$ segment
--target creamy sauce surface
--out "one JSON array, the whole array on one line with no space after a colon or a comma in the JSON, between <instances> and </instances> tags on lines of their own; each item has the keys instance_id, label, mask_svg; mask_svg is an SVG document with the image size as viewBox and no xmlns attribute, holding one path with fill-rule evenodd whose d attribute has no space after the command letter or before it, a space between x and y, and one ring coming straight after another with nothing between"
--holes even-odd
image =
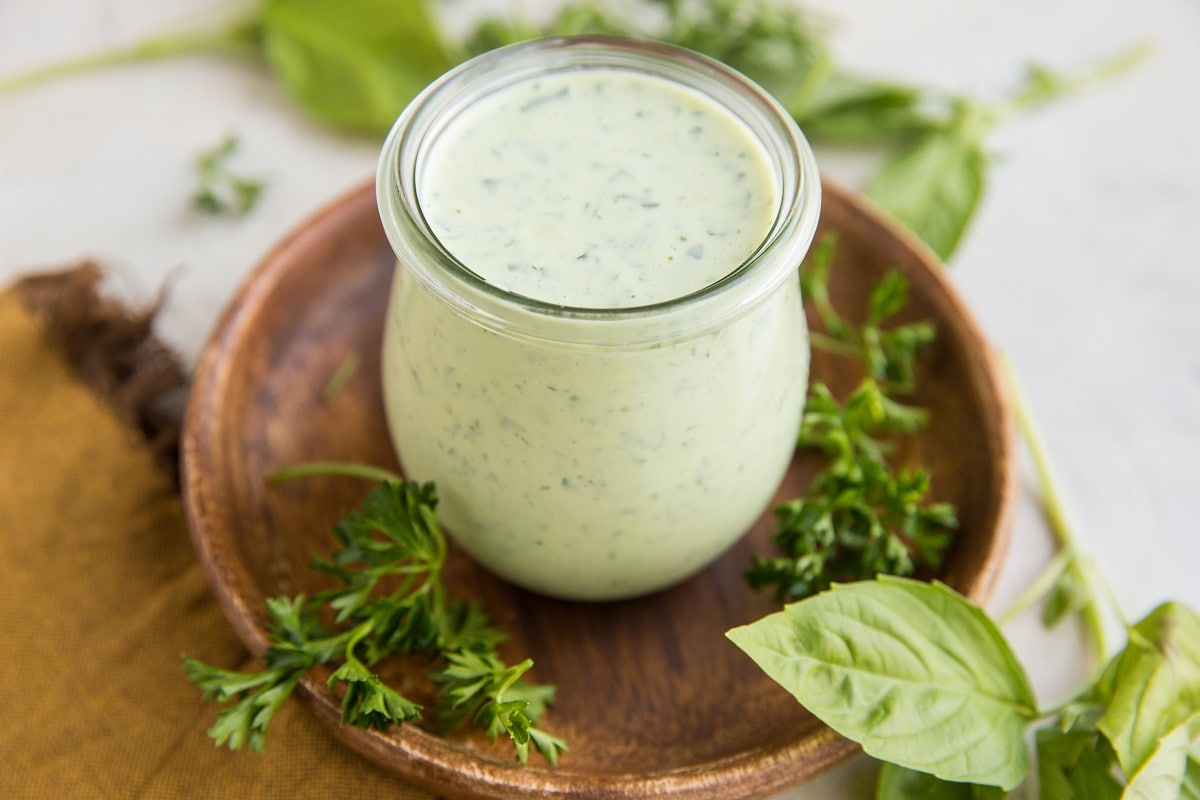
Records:
<instances>
[{"instance_id":1,"label":"creamy sauce surface","mask_svg":"<svg viewBox=\"0 0 1200 800\"><path fill-rule=\"evenodd\" d=\"M509 85L477 101L452 120L430 145L417 184L418 200L437 239L466 267L500 289L545 302L585 308L637 307L684 296L714 283L738 267L763 240L775 218L780 198L778 181L763 150L746 124L700 92L660 78L607 67L569 71Z\"/></svg>"}]
</instances>

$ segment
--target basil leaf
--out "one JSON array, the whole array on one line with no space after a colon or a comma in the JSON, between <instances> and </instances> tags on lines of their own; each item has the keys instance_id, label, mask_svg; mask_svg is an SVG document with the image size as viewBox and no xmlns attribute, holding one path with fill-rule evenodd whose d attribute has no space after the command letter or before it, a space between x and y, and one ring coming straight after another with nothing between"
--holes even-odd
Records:
<instances>
[{"instance_id":1,"label":"basil leaf","mask_svg":"<svg viewBox=\"0 0 1200 800\"><path fill-rule=\"evenodd\" d=\"M948 259L956 248L982 196L988 159L983 147L984 122L967 105L958 120L944 128L933 129L919 136L913 144L887 159L868 185L867 194L885 210L914 232L943 260Z\"/></svg>"},{"instance_id":2,"label":"basil leaf","mask_svg":"<svg viewBox=\"0 0 1200 800\"><path fill-rule=\"evenodd\" d=\"M877 327L902 309L907 302L908 282L898 270L893 268L876 284L869 297L867 320L867 324Z\"/></svg>"},{"instance_id":3,"label":"basil leaf","mask_svg":"<svg viewBox=\"0 0 1200 800\"><path fill-rule=\"evenodd\" d=\"M1195 748L1188 759L1184 778L1180 788L1180 800L1200 800L1200 753Z\"/></svg>"},{"instance_id":4,"label":"basil leaf","mask_svg":"<svg viewBox=\"0 0 1200 800\"><path fill-rule=\"evenodd\" d=\"M876 800L998 800L1005 797L1005 792L997 787L945 781L934 776L892 764L885 763L881 769L877 785Z\"/></svg>"},{"instance_id":5,"label":"basil leaf","mask_svg":"<svg viewBox=\"0 0 1200 800\"><path fill-rule=\"evenodd\" d=\"M1180 798L1189 770L1195 778L1195 768L1189 769L1189 754L1195 750L1200 742L1200 713L1196 713L1160 739L1156 748L1146 761L1130 779L1122 800L1156 800L1160 798Z\"/></svg>"},{"instance_id":6,"label":"basil leaf","mask_svg":"<svg viewBox=\"0 0 1200 800\"><path fill-rule=\"evenodd\" d=\"M334 4L320 0L268 0L262 17L262 45L266 59L291 92L318 119L337 126L381 133L387 131L408 102L428 83L451 66L434 23L422 0L343 0Z\"/></svg>"},{"instance_id":7,"label":"basil leaf","mask_svg":"<svg viewBox=\"0 0 1200 800\"><path fill-rule=\"evenodd\" d=\"M1039 800L1118 800L1123 789L1114 777L1111 768L1116 761L1111 749L1096 730L1081 730L1063 731L1056 728L1044 728L1037 731L1035 737L1038 758Z\"/></svg>"},{"instance_id":8,"label":"basil leaf","mask_svg":"<svg viewBox=\"0 0 1200 800\"><path fill-rule=\"evenodd\" d=\"M917 88L872 80L835 71L828 74L806 107L789 107L807 136L846 144L875 144L893 140L899 137L923 133L941 125L923 111L925 92Z\"/></svg>"},{"instance_id":9,"label":"basil leaf","mask_svg":"<svg viewBox=\"0 0 1200 800\"><path fill-rule=\"evenodd\" d=\"M993 622L979 608L942 584L882 576L873 581L845 584L789 606L754 623L728 631L726 635L811 712L835 730L858 743L871 756L950 780L1013 788L1023 780L1029 768L1023 733L1026 724L1036 716L1035 700L1027 676Z\"/></svg>"},{"instance_id":10,"label":"basil leaf","mask_svg":"<svg viewBox=\"0 0 1200 800\"><path fill-rule=\"evenodd\" d=\"M1106 671L1111 672L1111 687L1106 710L1096 724L1112 744L1126 776L1137 772L1154 751L1160 738L1181 723L1200 706L1200 616L1182 604L1170 602L1160 605L1130 630L1130 641Z\"/></svg>"},{"instance_id":11,"label":"basil leaf","mask_svg":"<svg viewBox=\"0 0 1200 800\"><path fill-rule=\"evenodd\" d=\"M1078 557L1072 557L1047 597L1043 607L1042 618L1043 625L1048 629L1057 626L1064 618L1077 614L1094 600L1086 581L1082 575Z\"/></svg>"}]
</instances>

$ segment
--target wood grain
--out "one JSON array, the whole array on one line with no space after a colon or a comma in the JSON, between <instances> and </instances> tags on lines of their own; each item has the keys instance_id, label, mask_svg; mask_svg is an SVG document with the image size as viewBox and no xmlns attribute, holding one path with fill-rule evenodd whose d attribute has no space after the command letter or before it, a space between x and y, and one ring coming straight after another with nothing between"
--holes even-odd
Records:
<instances>
[{"instance_id":1,"label":"wood grain","mask_svg":"<svg viewBox=\"0 0 1200 800\"><path fill-rule=\"evenodd\" d=\"M800 783L852 754L855 748L810 715L723 638L724 631L775 610L770 598L750 593L741 578L753 552L768 553L773 519L767 514L711 568L672 589L629 602L582 604L549 599L509 586L455 552L446 573L451 592L482 599L498 626L512 634L505 656L535 659L532 680L558 684L558 699L542 726L566 739L573 748L556 768L534 758L524 767L512 763L510 747L467 734L440 736L415 724L383 733L339 726L337 702L322 689L328 672L317 671L304 682L301 694L347 745L424 787L455 797L718 798L764 797ZM394 260L378 222L372 187L364 186L316 215L271 252L225 312L196 371L183 440L184 495L195 546L229 620L252 653L266 650L264 599L277 594L309 593L328 585L307 567L310 557L331 550L328 528L366 489L360 481L320 478L269 488L264 476L301 460L330 459L361 461L397 468L380 405L379 344ZM1011 418L987 344L930 253L847 192L826 183L821 226L841 239L832 288L835 302L846 310L863 308L869 287L891 266L901 269L913 286L906 317L935 320L938 341L921 363L917 401L929 408L936 423L920 435L908 454L933 470L935 496L958 505L961 531L939 577L977 601L987 597L1006 553L1014 490ZM433 698L424 663L388 662L384 675L420 701ZM812 372L837 390L858 380L846 363L817 353ZM327 380L350 352L361 357L361 367L330 401L320 399ZM812 470L812 462L798 457L778 493L780 500L798 494Z\"/></svg>"}]
</instances>

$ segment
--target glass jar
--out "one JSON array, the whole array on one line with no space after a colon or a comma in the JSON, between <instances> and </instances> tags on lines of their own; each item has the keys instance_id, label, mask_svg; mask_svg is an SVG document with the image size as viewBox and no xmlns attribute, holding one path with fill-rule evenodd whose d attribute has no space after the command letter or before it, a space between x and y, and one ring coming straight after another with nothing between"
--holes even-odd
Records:
<instances>
[{"instance_id":1,"label":"glass jar","mask_svg":"<svg viewBox=\"0 0 1200 800\"><path fill-rule=\"evenodd\" d=\"M385 328L383 378L388 426L406 476L438 485L440 519L453 539L475 559L508 580L538 592L572 599L607 600L644 594L676 583L713 561L744 533L770 502L794 451L807 383L808 345L797 270L811 242L819 215L820 185L812 151L788 113L751 81L707 57L666 45L610 36L542 39L493 51L454 68L419 95L398 119L383 148L376 185L382 222L398 260ZM594 243L620 239L602 259L609 269L587 269ZM635 191L618 191L634 173L644 181ZM727 139L692 146L711 130Z\"/></svg>"}]
</instances>

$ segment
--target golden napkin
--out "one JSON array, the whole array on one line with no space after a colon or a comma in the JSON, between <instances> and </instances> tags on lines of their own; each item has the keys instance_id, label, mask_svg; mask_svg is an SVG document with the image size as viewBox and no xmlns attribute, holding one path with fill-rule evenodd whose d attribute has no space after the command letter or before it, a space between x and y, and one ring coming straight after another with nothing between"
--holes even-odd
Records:
<instances>
[{"instance_id":1,"label":"golden napkin","mask_svg":"<svg viewBox=\"0 0 1200 800\"><path fill-rule=\"evenodd\" d=\"M48 320L29 309L52 307L64 292L93 298L98 271L90 266L0 292L0 644L0 798L236 798L431 797L370 764L339 743L298 700L290 701L272 722L265 753L232 752L215 747L205 732L215 719L215 704L205 703L181 671L181 652L227 668L255 668L211 595L191 545L173 475L137 428L150 429L158 449L169 452L174 431L155 420L154 402L129 402L131 395L167 394L170 370L140 369L146 358L161 358L162 350L139 341L97 356L92 344L103 339L94 320L77 319L98 309L113 320L113 304L59 307ZM121 336L132 339L150 331L147 315L126 320Z\"/></svg>"}]
</instances>

